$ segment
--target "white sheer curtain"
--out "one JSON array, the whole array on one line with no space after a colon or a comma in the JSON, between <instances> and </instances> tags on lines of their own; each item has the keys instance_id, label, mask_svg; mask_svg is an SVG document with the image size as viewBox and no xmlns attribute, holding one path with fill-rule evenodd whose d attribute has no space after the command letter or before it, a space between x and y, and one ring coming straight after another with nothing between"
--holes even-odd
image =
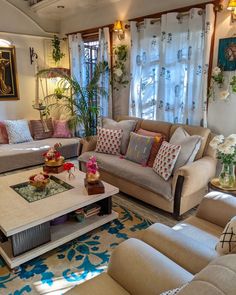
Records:
<instances>
[{"instance_id":1,"label":"white sheer curtain","mask_svg":"<svg viewBox=\"0 0 236 295\"><path fill-rule=\"evenodd\" d=\"M143 28L138 29L135 22L131 22L131 80L130 103L130 115L178 123L185 123L198 125L202 124L206 126L207 122L206 110L207 104L207 81L210 53L211 41L214 28L214 17L213 4L208 4L205 10L194 8L186 16L175 13L171 13L162 15L160 22L153 22L150 20L145 20Z\"/></svg>"},{"instance_id":2,"label":"white sheer curtain","mask_svg":"<svg viewBox=\"0 0 236 295\"><path fill-rule=\"evenodd\" d=\"M81 87L85 87L86 85L86 72L85 59L84 42L80 33L72 35L69 35L69 47L71 66L71 76L75 78L77 80Z\"/></svg>"},{"instance_id":3,"label":"white sheer curtain","mask_svg":"<svg viewBox=\"0 0 236 295\"><path fill-rule=\"evenodd\" d=\"M107 95L98 95L98 104L100 107L100 117L112 117L112 95L110 81L110 71L106 71L106 72L101 75L100 82L100 87L101 87L105 90L106 94ZM111 66L111 54L110 35L109 28L102 28L104 29L99 29L99 43L98 58L98 62L104 62L104 61L108 63L109 70L110 70Z\"/></svg>"}]
</instances>

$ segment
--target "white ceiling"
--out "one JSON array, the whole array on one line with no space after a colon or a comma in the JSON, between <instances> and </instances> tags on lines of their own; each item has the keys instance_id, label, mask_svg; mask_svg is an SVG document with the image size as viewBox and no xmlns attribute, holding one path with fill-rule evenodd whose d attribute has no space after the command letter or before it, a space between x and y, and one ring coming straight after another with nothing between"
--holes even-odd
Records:
<instances>
[{"instance_id":1,"label":"white ceiling","mask_svg":"<svg viewBox=\"0 0 236 295\"><path fill-rule=\"evenodd\" d=\"M86 11L94 9L111 4L117 2L122 1L120 0L44 0L33 6L32 5L31 9L40 16L42 17L60 20L64 19L79 12L81 13L82 11L86 12ZM60 6L64 6L64 8L60 8Z\"/></svg>"}]
</instances>

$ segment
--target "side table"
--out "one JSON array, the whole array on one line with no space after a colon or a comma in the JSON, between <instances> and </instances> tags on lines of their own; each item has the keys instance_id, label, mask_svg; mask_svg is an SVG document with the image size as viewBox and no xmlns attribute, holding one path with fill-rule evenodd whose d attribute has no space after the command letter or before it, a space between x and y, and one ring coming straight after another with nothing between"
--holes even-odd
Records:
<instances>
[{"instance_id":1,"label":"side table","mask_svg":"<svg viewBox=\"0 0 236 295\"><path fill-rule=\"evenodd\" d=\"M231 195L236 197L236 183L234 187L230 188L225 188L221 187L220 182L219 184L219 179L217 178L213 178L208 184L208 192L213 191L217 191Z\"/></svg>"}]
</instances>

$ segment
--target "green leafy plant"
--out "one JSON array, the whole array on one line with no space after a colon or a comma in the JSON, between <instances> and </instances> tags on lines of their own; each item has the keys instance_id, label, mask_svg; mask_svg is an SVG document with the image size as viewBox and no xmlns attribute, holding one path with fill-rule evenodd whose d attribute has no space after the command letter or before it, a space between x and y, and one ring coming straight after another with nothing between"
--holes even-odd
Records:
<instances>
[{"instance_id":1,"label":"green leafy plant","mask_svg":"<svg viewBox=\"0 0 236 295\"><path fill-rule=\"evenodd\" d=\"M128 74L126 68L126 62L128 58L128 46L126 45L117 45L119 46L115 46L113 50L114 56L114 64L112 68L112 77L111 84L113 85L114 89L118 91L119 89L119 85L126 87L129 83Z\"/></svg>"},{"instance_id":2,"label":"green leafy plant","mask_svg":"<svg viewBox=\"0 0 236 295\"><path fill-rule=\"evenodd\" d=\"M54 36L52 40L52 45L53 49L52 53L52 57L56 64L57 63L65 56L65 54L61 52L60 42L60 38L59 40L58 36L54 35Z\"/></svg>"},{"instance_id":3,"label":"green leafy plant","mask_svg":"<svg viewBox=\"0 0 236 295\"><path fill-rule=\"evenodd\" d=\"M57 88L50 94L45 97L44 100L50 113L53 109L63 114L69 114L70 117L69 122L69 126L71 130L76 130L76 128L79 124L83 130L83 134L79 134L82 136L87 137L94 135L94 125L97 117L99 113L99 107L94 99L98 96L106 96L107 94L104 88L99 86L99 82L100 76L108 70L108 64L105 62L100 62L95 66L92 79L86 87L82 87L75 78L71 77L67 74L63 73L58 69L47 69L41 70L37 76L46 78L55 75L59 76L61 78L57 84Z\"/></svg>"},{"instance_id":4,"label":"green leafy plant","mask_svg":"<svg viewBox=\"0 0 236 295\"><path fill-rule=\"evenodd\" d=\"M233 76L230 83L231 87L233 92L236 92L236 76Z\"/></svg>"}]
</instances>

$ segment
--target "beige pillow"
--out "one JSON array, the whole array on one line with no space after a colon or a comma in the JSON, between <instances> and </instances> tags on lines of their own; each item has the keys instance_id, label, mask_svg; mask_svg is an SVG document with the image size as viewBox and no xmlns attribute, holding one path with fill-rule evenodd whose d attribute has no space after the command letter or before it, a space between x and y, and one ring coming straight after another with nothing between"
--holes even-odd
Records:
<instances>
[{"instance_id":1,"label":"beige pillow","mask_svg":"<svg viewBox=\"0 0 236 295\"><path fill-rule=\"evenodd\" d=\"M217 244L216 245L216 250L220 255L236 253L236 216L234 216L227 224L224 229Z\"/></svg>"},{"instance_id":2,"label":"beige pillow","mask_svg":"<svg viewBox=\"0 0 236 295\"><path fill-rule=\"evenodd\" d=\"M133 120L123 120L119 122L117 122L111 119L107 118L103 118L103 128L115 130L120 130L120 128L123 132L121 144L121 154L125 155L128 147L130 137L130 133L135 129L137 121Z\"/></svg>"},{"instance_id":3,"label":"beige pillow","mask_svg":"<svg viewBox=\"0 0 236 295\"><path fill-rule=\"evenodd\" d=\"M170 143L175 145L179 145L181 146L181 150L177 160L174 167L173 172L177 170L181 167L185 165L193 162L200 148L202 140L202 137L198 135L194 135L190 136L182 127L178 127L173 134L170 140Z\"/></svg>"}]
</instances>

